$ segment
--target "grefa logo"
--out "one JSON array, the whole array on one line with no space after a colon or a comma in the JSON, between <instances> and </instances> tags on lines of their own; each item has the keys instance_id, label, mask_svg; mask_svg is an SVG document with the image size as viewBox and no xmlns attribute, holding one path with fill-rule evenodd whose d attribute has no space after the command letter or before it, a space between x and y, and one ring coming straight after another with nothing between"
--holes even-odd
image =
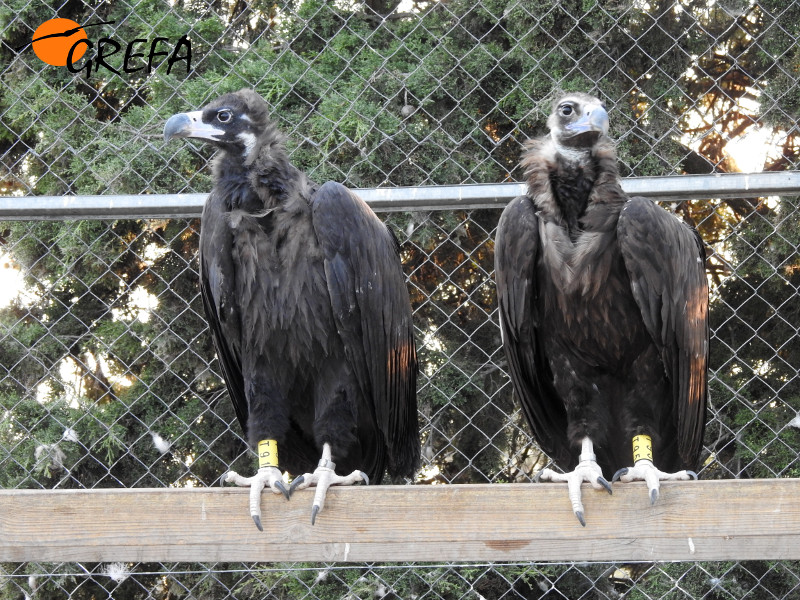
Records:
<instances>
[{"instance_id":1,"label":"grefa logo","mask_svg":"<svg viewBox=\"0 0 800 600\"><path fill-rule=\"evenodd\" d=\"M111 25L115 21L103 21L82 26L73 20L64 18L53 18L42 23L35 31L30 42L16 49L18 53L30 46L39 59L52 66L66 66L71 73L78 73L84 70L86 79L103 68L118 75L122 73L134 73L145 69L148 75L166 59L167 67L166 71L168 75L176 63L184 62L187 75L191 70L191 43L186 35L181 36L170 50L170 39L163 37L155 37L151 40L140 37L124 43L110 37L100 37L96 43L89 39L85 29L105 25ZM122 52L124 46L121 69L115 67L106 60ZM89 49L95 51L78 64Z\"/></svg>"}]
</instances>

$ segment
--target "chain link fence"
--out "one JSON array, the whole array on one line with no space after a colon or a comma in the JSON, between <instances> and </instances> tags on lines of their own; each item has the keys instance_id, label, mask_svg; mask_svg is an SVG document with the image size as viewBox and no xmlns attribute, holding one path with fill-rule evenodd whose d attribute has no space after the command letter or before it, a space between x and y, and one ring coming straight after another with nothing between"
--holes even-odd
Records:
<instances>
[{"instance_id":1,"label":"chain link fence","mask_svg":"<svg viewBox=\"0 0 800 600\"><path fill-rule=\"evenodd\" d=\"M486 0L326 2L194 2L124 1L33 4L0 0L3 44L0 48L0 193L11 196L94 194L106 196L205 192L210 188L209 149L192 143L163 144L160 134L165 118L245 85L257 89L270 103L296 163L317 180L334 179L356 188L487 183L522 180L517 164L522 140L541 133L556 88L590 90L606 99L625 176L798 169L798 141L800 1L686 0L639 2ZM198 218L64 220L11 219L0 226L0 403L0 487L7 489L212 486L229 467L246 472L254 467L220 377L199 299L196 255ZM310 599L800 598L800 565L794 562L751 561L716 563L623 563L287 564L0 564L0 598L249 598ZM697 225L708 247L712 296L710 405L701 478L800 477L799 206L793 195L753 198L742 188L740 198L702 198L664 204ZM549 460L533 442L511 392L500 342L493 277L493 243L500 209L409 210L381 214L398 234L414 310L421 367L419 401L424 463L416 484L528 482ZM39 25L56 16L80 20L92 45L73 69L46 63L28 43ZM187 57L181 36L191 41L191 60L166 64L173 50ZM148 68L150 48L165 52L164 63ZM100 47L121 49L98 60Z\"/></svg>"}]
</instances>

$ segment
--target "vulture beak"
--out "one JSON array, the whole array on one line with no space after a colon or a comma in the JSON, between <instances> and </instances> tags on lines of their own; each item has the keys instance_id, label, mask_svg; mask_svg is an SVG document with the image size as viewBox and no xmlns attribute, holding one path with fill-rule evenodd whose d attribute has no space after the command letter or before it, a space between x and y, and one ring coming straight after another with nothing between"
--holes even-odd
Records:
<instances>
[{"instance_id":1,"label":"vulture beak","mask_svg":"<svg viewBox=\"0 0 800 600\"><path fill-rule=\"evenodd\" d=\"M165 124L164 131L164 137L166 142L175 137L187 137L203 139L213 141L217 141L223 136L225 132L210 125L203 122L202 117L202 111L192 111L194 112L176 114L169 118Z\"/></svg>"},{"instance_id":2,"label":"vulture beak","mask_svg":"<svg viewBox=\"0 0 800 600\"><path fill-rule=\"evenodd\" d=\"M607 134L609 126L609 119L608 114L604 107L596 105L587 110L587 112L576 122L568 125L564 127L575 136L587 132L597 132L603 135Z\"/></svg>"}]
</instances>

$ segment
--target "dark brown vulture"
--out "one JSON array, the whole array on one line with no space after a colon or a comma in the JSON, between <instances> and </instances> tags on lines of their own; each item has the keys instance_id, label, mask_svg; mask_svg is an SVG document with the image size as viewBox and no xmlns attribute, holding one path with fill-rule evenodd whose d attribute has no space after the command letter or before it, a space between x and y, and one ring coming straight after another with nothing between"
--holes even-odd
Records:
<instances>
[{"instance_id":1,"label":"dark brown vulture","mask_svg":"<svg viewBox=\"0 0 800 600\"><path fill-rule=\"evenodd\" d=\"M194 138L214 144L220 151L213 164L214 187L204 206L200 239L200 284L205 310L227 387L239 421L252 448L258 448L259 471L248 479L230 471L223 479L250 488L250 513L261 530L260 493L265 486L289 498L293 490L316 485L311 524L322 507L328 485L380 482L386 470L392 478L411 477L419 464L420 450L416 402L417 365L410 304L396 238L361 199L340 184L329 182L319 186L288 162L283 137L269 119L267 103L251 89L225 95L199 111L173 115L165 125L164 136ZM296 476L288 491L282 483L283 469Z\"/></svg>"},{"instance_id":2,"label":"dark brown vulture","mask_svg":"<svg viewBox=\"0 0 800 600\"><path fill-rule=\"evenodd\" d=\"M612 490L603 474L613 473L612 481L646 480L652 503L658 498L659 480L692 478L701 453L705 419L708 346L708 296L703 243L694 229L644 197L629 198L621 189L614 146L607 136L608 115L601 101L591 96L575 92L558 100L548 121L550 135L528 142L522 158L529 192L513 200L501 214L496 241L496 277L504 348L514 389L537 443L566 474L544 468L539 479L567 482L574 513L585 525L579 485L585 481L597 489Z\"/></svg>"}]
</instances>

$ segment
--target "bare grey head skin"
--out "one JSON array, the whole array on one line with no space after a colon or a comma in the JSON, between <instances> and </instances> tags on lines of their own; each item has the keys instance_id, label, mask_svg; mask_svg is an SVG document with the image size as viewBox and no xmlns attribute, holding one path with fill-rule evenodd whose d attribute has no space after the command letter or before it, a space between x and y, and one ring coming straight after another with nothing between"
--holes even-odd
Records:
<instances>
[{"instance_id":1,"label":"bare grey head skin","mask_svg":"<svg viewBox=\"0 0 800 600\"><path fill-rule=\"evenodd\" d=\"M604 103L597 98L585 93L575 92L566 95L555 101L547 123L550 130L550 135L559 153L570 161L582 160L591 150L601 136L608 136L609 118Z\"/></svg>"},{"instance_id":2,"label":"bare grey head skin","mask_svg":"<svg viewBox=\"0 0 800 600\"><path fill-rule=\"evenodd\" d=\"M289 162L283 136L269 116L269 105L254 91L245 89L219 97L201 110L173 115L164 126L164 138L193 138L220 149L213 161L214 185L204 207L200 240L200 289L209 326L236 415L251 446L279 446L280 467L265 460L254 477L242 477L230 470L223 480L250 488L250 511L257 528L262 529L260 498L264 487L289 498L295 490L316 486L311 523L323 508L327 486L381 480L385 472L392 478L414 476L420 454L416 402L417 365L411 311L396 238L359 197L332 180L319 186ZM283 470L295 476L288 490L282 483ZM351 474L341 477L334 470L337 465Z\"/></svg>"}]
</instances>

